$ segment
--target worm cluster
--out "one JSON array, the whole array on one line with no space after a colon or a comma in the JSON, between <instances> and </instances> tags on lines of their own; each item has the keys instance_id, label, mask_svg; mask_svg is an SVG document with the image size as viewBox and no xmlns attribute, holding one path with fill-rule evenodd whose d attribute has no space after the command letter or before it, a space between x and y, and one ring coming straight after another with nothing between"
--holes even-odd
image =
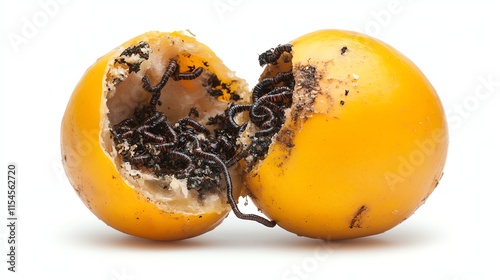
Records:
<instances>
[{"instance_id":1,"label":"worm cluster","mask_svg":"<svg viewBox=\"0 0 500 280\"><path fill-rule=\"evenodd\" d=\"M126 119L110 128L116 148L124 162L128 162L136 168L149 170L158 176L172 175L179 179L187 179L188 189L195 189L202 200L206 194L226 191L228 201L237 217L255 221L272 228L275 223L257 215L240 213L232 194L232 184L228 169L243 158L251 158L254 162L266 156L273 135L278 132L285 120L285 109L291 106L294 79L291 72L282 72L271 78L265 78L253 88L251 104L237 104L231 103L224 113L211 117L205 126L192 118L191 112L196 115L196 108L192 109L189 117L178 120L174 123L168 120L166 115L159 111L157 106L161 106L160 97L165 86L170 79L175 81L196 79L206 70L202 67L191 68L185 73L180 73L178 63L174 60L170 60L158 84L152 85L148 76L142 77L143 88L152 95L148 104L136 109L133 118ZM259 56L260 66L276 62L283 52L291 52L292 46L287 44L268 50ZM251 124L255 131L251 136L251 143L245 146L237 140ZM243 112L249 115L249 121L242 124L236 122L235 117ZM137 48L132 47L125 50L124 53L133 53ZM224 179L226 188L222 187ZM139 42L143 45L148 43Z\"/></svg>"}]
</instances>

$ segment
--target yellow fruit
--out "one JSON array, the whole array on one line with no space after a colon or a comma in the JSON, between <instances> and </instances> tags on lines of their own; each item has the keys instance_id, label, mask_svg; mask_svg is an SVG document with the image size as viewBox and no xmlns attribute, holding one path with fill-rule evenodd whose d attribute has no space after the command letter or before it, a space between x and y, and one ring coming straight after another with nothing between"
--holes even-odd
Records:
<instances>
[{"instance_id":1,"label":"yellow fruit","mask_svg":"<svg viewBox=\"0 0 500 280\"><path fill-rule=\"evenodd\" d=\"M295 82L291 107L286 113L286 120L274 139L264 160L242 163L243 179L254 201L261 211L283 228L298 235L329 240L353 238L376 234L389 230L410 216L426 199L437 185L442 175L448 146L448 134L444 111L435 90L418 68L407 58L390 46L373 38L358 33L336 30L322 30L305 35L291 42L292 53L284 53L278 61L267 66L260 80L273 77L279 72L292 71Z\"/></svg>"},{"instance_id":2,"label":"yellow fruit","mask_svg":"<svg viewBox=\"0 0 500 280\"><path fill-rule=\"evenodd\" d=\"M153 95L145 89L144 77L148 77L152 85L159 82L171 61L177 61L178 68L166 85L157 106L171 124L194 113L198 122L205 123L212 117L226 109L230 100L244 100L247 85L224 66L219 58L206 46L180 32L169 33L149 32L132 39L99 59L89 68L76 87L67 106L61 125L61 147L64 168L73 187L87 207L100 219L113 228L135 236L158 240L176 240L196 236L211 230L221 223L231 209L224 185L214 186L218 190L199 194L190 184L187 179L168 174L157 175L149 169L131 164L118 155L128 149L130 156L135 156L133 148L121 143L119 147L113 140L113 127L125 119L133 117L138 108L148 106ZM171 164L178 169L188 169L188 162L173 158ZM239 196L240 188L236 182L232 192L235 198ZM199 66L203 71L199 77L195 77ZM217 183L218 177L214 174L210 179ZM172 141L166 135L163 140Z\"/></svg>"}]
</instances>

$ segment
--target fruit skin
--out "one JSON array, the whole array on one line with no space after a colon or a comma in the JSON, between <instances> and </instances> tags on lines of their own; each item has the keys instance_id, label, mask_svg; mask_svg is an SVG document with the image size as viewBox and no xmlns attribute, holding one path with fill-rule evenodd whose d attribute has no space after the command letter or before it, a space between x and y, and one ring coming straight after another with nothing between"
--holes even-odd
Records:
<instances>
[{"instance_id":1,"label":"fruit skin","mask_svg":"<svg viewBox=\"0 0 500 280\"><path fill-rule=\"evenodd\" d=\"M426 199L437 185L442 175L448 147L448 134L444 111L435 90L419 69L407 58L387 44L361 34L338 30L321 30L300 37L292 42L293 68L296 84L294 92L294 104L289 117L276 137L276 142L270 147L268 155L261 165L243 176L254 202L264 214L277 222L279 226L298 235L329 240L353 238L377 234L389 230L410 216ZM283 67L269 65L263 74L272 72L273 67ZM316 94L309 104L304 101L312 94ZM311 72L317 79L310 80ZM317 69L314 74L311 67Z\"/></svg>"},{"instance_id":2,"label":"fruit skin","mask_svg":"<svg viewBox=\"0 0 500 280\"><path fill-rule=\"evenodd\" d=\"M105 74L108 66L124 49L117 48L99 59L86 72L76 87L70 99L63 117L61 127L61 149L64 169L73 187L86 206L100 219L108 225L127 234L154 240L178 240L196 236L211 230L221 223L230 210L229 205L226 211L206 213L194 215L181 213L168 213L161 210L147 198L139 193L131 187L122 179L113 162L104 152L101 147L99 135L101 130L101 108L104 94ZM132 39L121 46L128 47L142 41L155 40L168 34L157 32L149 32ZM178 32L167 35L180 38L191 43L194 39ZM208 48L204 51L212 53ZM202 48L207 48L200 44Z\"/></svg>"}]
</instances>

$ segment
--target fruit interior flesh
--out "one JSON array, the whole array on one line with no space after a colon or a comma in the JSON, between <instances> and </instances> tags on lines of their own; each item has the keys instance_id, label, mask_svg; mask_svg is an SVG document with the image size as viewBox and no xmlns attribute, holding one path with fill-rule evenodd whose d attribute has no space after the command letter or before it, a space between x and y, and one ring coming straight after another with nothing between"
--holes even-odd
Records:
<instances>
[{"instance_id":1,"label":"fruit interior flesh","mask_svg":"<svg viewBox=\"0 0 500 280\"><path fill-rule=\"evenodd\" d=\"M185 49L176 49L175 44L168 46L151 46L147 43L141 43L124 50L111 66L107 80L107 116L103 131L104 146L128 182L167 211L197 213L207 208L224 210L231 199L228 189L233 189L229 176L220 176L235 171L233 166L244 157L250 166L264 158L275 134L285 121L287 111L291 104L294 81L291 73L290 54L281 54L285 51L290 52L290 47L272 49L262 55L266 64L276 65L254 89L251 103L237 102L242 98L209 70L209 62L189 59L194 55ZM269 226L274 226L254 216L241 214L232 201L231 205L239 217L258 221ZM232 102L220 100L224 90ZM162 52L153 52L159 48ZM192 64L186 63L187 58Z\"/></svg>"},{"instance_id":2,"label":"fruit interior flesh","mask_svg":"<svg viewBox=\"0 0 500 280\"><path fill-rule=\"evenodd\" d=\"M133 187L164 210L189 213L200 213L210 211L222 212L227 209L227 200L220 175L220 167L209 160L193 156L194 140L204 147L215 143L209 140L214 138L221 125L216 121L218 114L227 108L228 103L217 98L220 86L220 82L216 76L208 70L202 71L201 75L191 80L175 80L171 76L161 90L161 94L156 105L150 106L153 94L145 88L144 77L148 78L152 86L158 85L171 60L180 61L191 55L183 49L178 48L179 42L160 41L148 44L143 42L124 50L121 55L112 62L106 82L107 96L104 112L108 113L103 124L103 145L127 182ZM196 70L189 68L196 65L179 65L177 70L190 75ZM193 124L205 127L209 132L201 132L194 128ZM176 145L169 145L175 141L169 132L169 128L176 132ZM188 117L192 122L180 124L179 121ZM207 94L216 97L207 99Z\"/></svg>"}]
</instances>

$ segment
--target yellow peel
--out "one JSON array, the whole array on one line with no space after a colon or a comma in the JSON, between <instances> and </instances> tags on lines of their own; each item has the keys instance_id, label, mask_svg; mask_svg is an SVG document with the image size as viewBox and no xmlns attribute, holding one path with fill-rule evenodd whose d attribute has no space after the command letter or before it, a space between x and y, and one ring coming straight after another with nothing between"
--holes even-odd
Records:
<instances>
[{"instance_id":1,"label":"yellow peel","mask_svg":"<svg viewBox=\"0 0 500 280\"><path fill-rule=\"evenodd\" d=\"M381 233L395 226L413 214L436 187L442 175L448 146L448 135L445 115L436 91L418 68L407 58L390 46L373 38L358 33L336 30L322 30L305 35L293 41L292 62L287 65L282 61L277 65L269 65L262 76L265 77L284 69L292 69L296 81L291 112L264 160L252 170L243 176L254 201L262 212L278 223L283 228L299 235L324 239L338 239L353 238Z\"/></svg>"}]
</instances>

